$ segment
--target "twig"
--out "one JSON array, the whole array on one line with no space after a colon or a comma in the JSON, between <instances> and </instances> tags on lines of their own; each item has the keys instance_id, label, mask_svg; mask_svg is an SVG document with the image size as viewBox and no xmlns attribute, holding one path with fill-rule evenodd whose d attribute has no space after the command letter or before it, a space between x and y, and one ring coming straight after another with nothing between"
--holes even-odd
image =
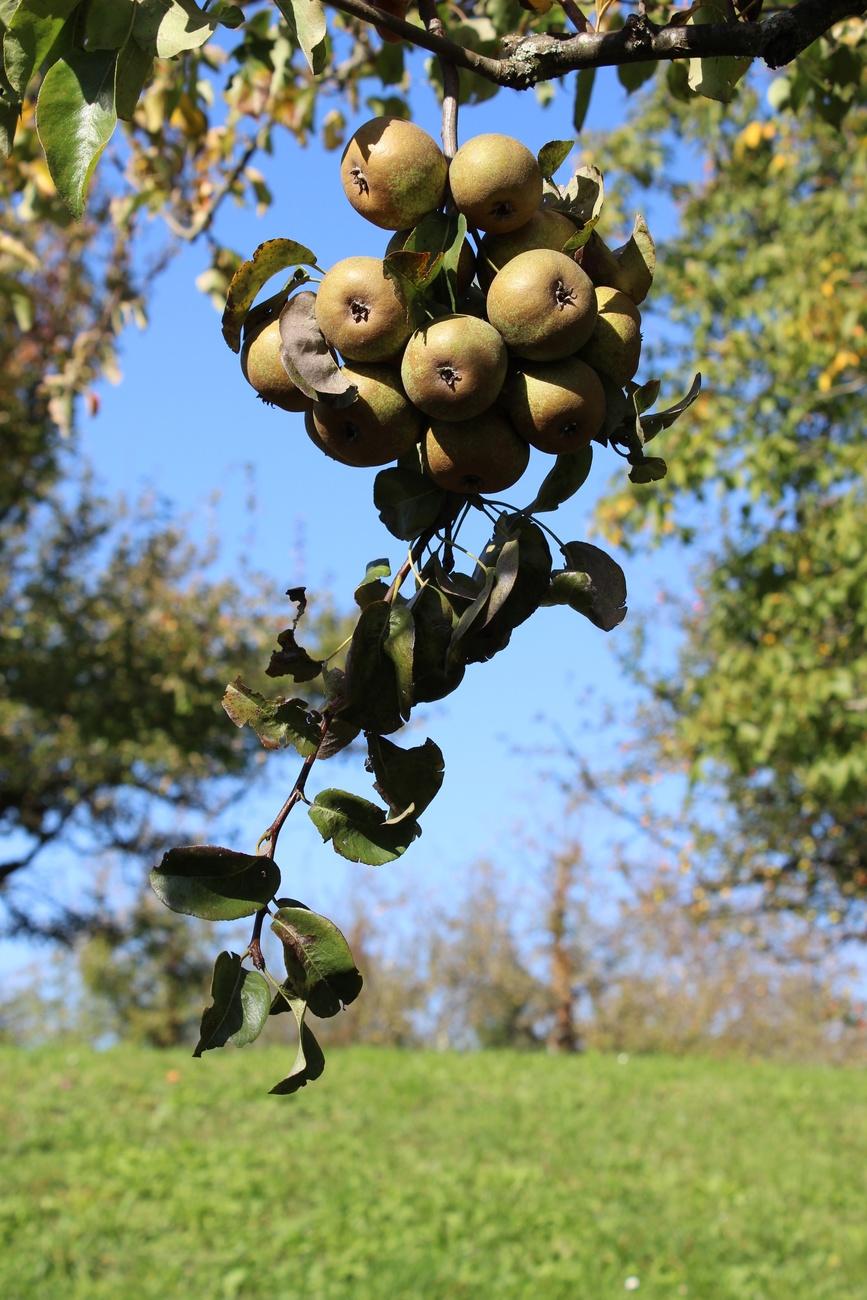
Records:
<instances>
[{"instance_id":1,"label":"twig","mask_svg":"<svg viewBox=\"0 0 867 1300\"><path fill-rule=\"evenodd\" d=\"M458 150L457 131L459 82L458 69L452 60L440 55L439 62L443 79L442 134L443 152L450 161ZM436 10L436 0L419 0L419 12L427 32L439 38L445 38L445 30Z\"/></svg>"}]
</instances>

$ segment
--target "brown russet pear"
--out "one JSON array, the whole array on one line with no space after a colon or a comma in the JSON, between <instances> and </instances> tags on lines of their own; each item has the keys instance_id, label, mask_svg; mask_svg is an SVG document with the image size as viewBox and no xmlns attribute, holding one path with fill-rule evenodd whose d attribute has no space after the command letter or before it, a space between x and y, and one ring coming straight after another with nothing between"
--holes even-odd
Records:
<instances>
[{"instance_id":1,"label":"brown russet pear","mask_svg":"<svg viewBox=\"0 0 867 1300\"><path fill-rule=\"evenodd\" d=\"M501 234L515 230L529 221L541 202L543 189L542 175L535 157L522 143L510 136L492 133L473 137L460 147L450 163L448 176L452 197L458 210L466 215L468 223L484 231Z\"/></svg>"},{"instance_id":2,"label":"brown russet pear","mask_svg":"<svg viewBox=\"0 0 867 1300\"><path fill-rule=\"evenodd\" d=\"M346 146L341 161L341 179L345 193L355 210L379 227L395 231L412 228L426 214L439 208L444 201L448 164L444 155L432 137L413 123L394 117L376 117L357 130Z\"/></svg>"},{"instance_id":3,"label":"brown russet pear","mask_svg":"<svg viewBox=\"0 0 867 1300\"><path fill-rule=\"evenodd\" d=\"M510 378L503 393L503 404L507 404L509 416L519 434L539 450L556 455L577 451L599 433L605 420L606 402L604 389L596 371L574 356L563 360L545 363L524 363L521 371Z\"/></svg>"},{"instance_id":4,"label":"brown russet pear","mask_svg":"<svg viewBox=\"0 0 867 1300\"><path fill-rule=\"evenodd\" d=\"M489 409L478 417L461 423L433 421L425 435L422 445L424 466L427 473L439 486L458 493L471 494L499 492L511 487L523 474L529 461L530 447L516 432L504 415Z\"/></svg>"},{"instance_id":5,"label":"brown russet pear","mask_svg":"<svg viewBox=\"0 0 867 1300\"><path fill-rule=\"evenodd\" d=\"M541 207L533 214L528 222L509 234L486 234L481 241L478 262L478 276L480 284L486 287L490 285L496 273L508 262L521 253L539 248L562 251L564 245L576 232L576 224L564 214L552 208Z\"/></svg>"},{"instance_id":6,"label":"brown russet pear","mask_svg":"<svg viewBox=\"0 0 867 1300\"><path fill-rule=\"evenodd\" d=\"M595 290L598 308L597 320L588 342L580 351L581 358L595 370L620 384L624 384L634 376L638 368L641 346L641 315L634 302L624 293L608 286L600 286Z\"/></svg>"},{"instance_id":7,"label":"brown russet pear","mask_svg":"<svg viewBox=\"0 0 867 1300\"><path fill-rule=\"evenodd\" d=\"M288 376L280 358L281 341L278 318L275 317L260 324L245 335L241 355L241 365L243 374L252 387L265 402L291 412L298 412L310 409L313 401L300 391Z\"/></svg>"},{"instance_id":8,"label":"brown russet pear","mask_svg":"<svg viewBox=\"0 0 867 1300\"><path fill-rule=\"evenodd\" d=\"M344 258L327 272L321 283L316 297L315 312L317 324L328 342L350 361L377 362L392 359L400 352L413 329L408 303L397 282L386 276L381 259L363 256Z\"/></svg>"},{"instance_id":9,"label":"brown russet pear","mask_svg":"<svg viewBox=\"0 0 867 1300\"><path fill-rule=\"evenodd\" d=\"M429 417L440 420L465 421L484 412L496 401L506 376L508 361L506 347L501 337L491 324L475 316L463 314L449 314L431 322L415 332L407 344L401 363L401 378L409 400Z\"/></svg>"},{"instance_id":10,"label":"brown russet pear","mask_svg":"<svg viewBox=\"0 0 867 1300\"><path fill-rule=\"evenodd\" d=\"M596 323L597 305L592 283L573 259L561 252L548 249L535 249L518 254L497 273L488 291L487 306L489 320L503 337L510 351L521 358L540 361L561 360L579 350L588 340Z\"/></svg>"},{"instance_id":11,"label":"brown russet pear","mask_svg":"<svg viewBox=\"0 0 867 1300\"><path fill-rule=\"evenodd\" d=\"M361 364L343 368L343 374L347 381L357 386L358 396L351 405L339 408L318 403L313 407L313 421L317 444L330 456L348 465L367 467L387 464L408 452L419 439L422 429L421 416L406 399L397 370L389 366Z\"/></svg>"}]
</instances>

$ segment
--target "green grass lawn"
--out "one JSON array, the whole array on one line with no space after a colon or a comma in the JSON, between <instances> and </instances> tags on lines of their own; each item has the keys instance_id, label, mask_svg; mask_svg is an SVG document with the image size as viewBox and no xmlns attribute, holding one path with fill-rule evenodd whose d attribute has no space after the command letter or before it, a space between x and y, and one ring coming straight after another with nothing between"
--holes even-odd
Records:
<instances>
[{"instance_id":1,"label":"green grass lawn","mask_svg":"<svg viewBox=\"0 0 867 1300\"><path fill-rule=\"evenodd\" d=\"M867 1293L867 1129L864 1075L854 1071L671 1059L551 1058L500 1052L463 1056L362 1049L329 1052L326 1076L293 1099L263 1096L289 1057L280 1049L227 1050L202 1060L121 1048L105 1053L57 1047L32 1053L1 1051L0 1296L80 1299L322 1298L467 1297L590 1300L630 1295L701 1300L863 1300Z\"/></svg>"}]
</instances>

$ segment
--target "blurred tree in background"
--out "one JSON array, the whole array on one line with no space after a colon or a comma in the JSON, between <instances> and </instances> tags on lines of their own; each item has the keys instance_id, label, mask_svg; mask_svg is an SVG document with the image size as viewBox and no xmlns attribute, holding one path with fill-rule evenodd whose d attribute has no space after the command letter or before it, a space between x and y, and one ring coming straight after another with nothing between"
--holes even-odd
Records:
<instances>
[{"instance_id":1,"label":"blurred tree in background","mask_svg":"<svg viewBox=\"0 0 867 1300\"><path fill-rule=\"evenodd\" d=\"M674 320L684 353L694 357L708 380L691 421L668 435L669 476L653 489L619 489L602 504L598 517L606 536L635 552L673 539L695 558L698 595L678 612L682 647L676 666L658 672L639 659L652 703L643 717L643 764L650 771L686 770L693 785L692 813L679 829L699 877L697 901L727 910L793 909L854 937L867 937L867 802L867 567L862 540L867 482L862 444L867 346L867 166L861 98L838 127L813 115L763 111L755 94L746 94L727 111L710 104L673 108L669 97L652 96L631 122L599 145L603 154L633 178L667 193L680 209L679 235L661 253L659 309ZM681 142L703 160L703 180L693 187L678 179L672 154ZM770 87L771 102L784 106L790 83L782 78ZM679 350L675 343L663 345L666 358Z\"/></svg>"}]
</instances>

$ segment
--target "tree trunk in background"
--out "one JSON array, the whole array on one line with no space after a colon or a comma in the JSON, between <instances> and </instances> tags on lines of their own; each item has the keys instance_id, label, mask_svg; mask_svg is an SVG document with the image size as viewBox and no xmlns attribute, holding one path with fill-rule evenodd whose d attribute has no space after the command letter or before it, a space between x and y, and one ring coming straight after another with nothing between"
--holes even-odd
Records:
<instances>
[{"instance_id":1,"label":"tree trunk in background","mask_svg":"<svg viewBox=\"0 0 867 1300\"><path fill-rule=\"evenodd\" d=\"M548 1050L554 1053L574 1052L580 1050L580 1043L574 1020L574 1002L573 991L574 979L573 962L569 947L567 931L567 914L570 891L573 883L575 868L579 860L577 854L561 853L555 860L548 924L551 941L550 985L554 1010L554 1020L547 1042Z\"/></svg>"}]
</instances>

